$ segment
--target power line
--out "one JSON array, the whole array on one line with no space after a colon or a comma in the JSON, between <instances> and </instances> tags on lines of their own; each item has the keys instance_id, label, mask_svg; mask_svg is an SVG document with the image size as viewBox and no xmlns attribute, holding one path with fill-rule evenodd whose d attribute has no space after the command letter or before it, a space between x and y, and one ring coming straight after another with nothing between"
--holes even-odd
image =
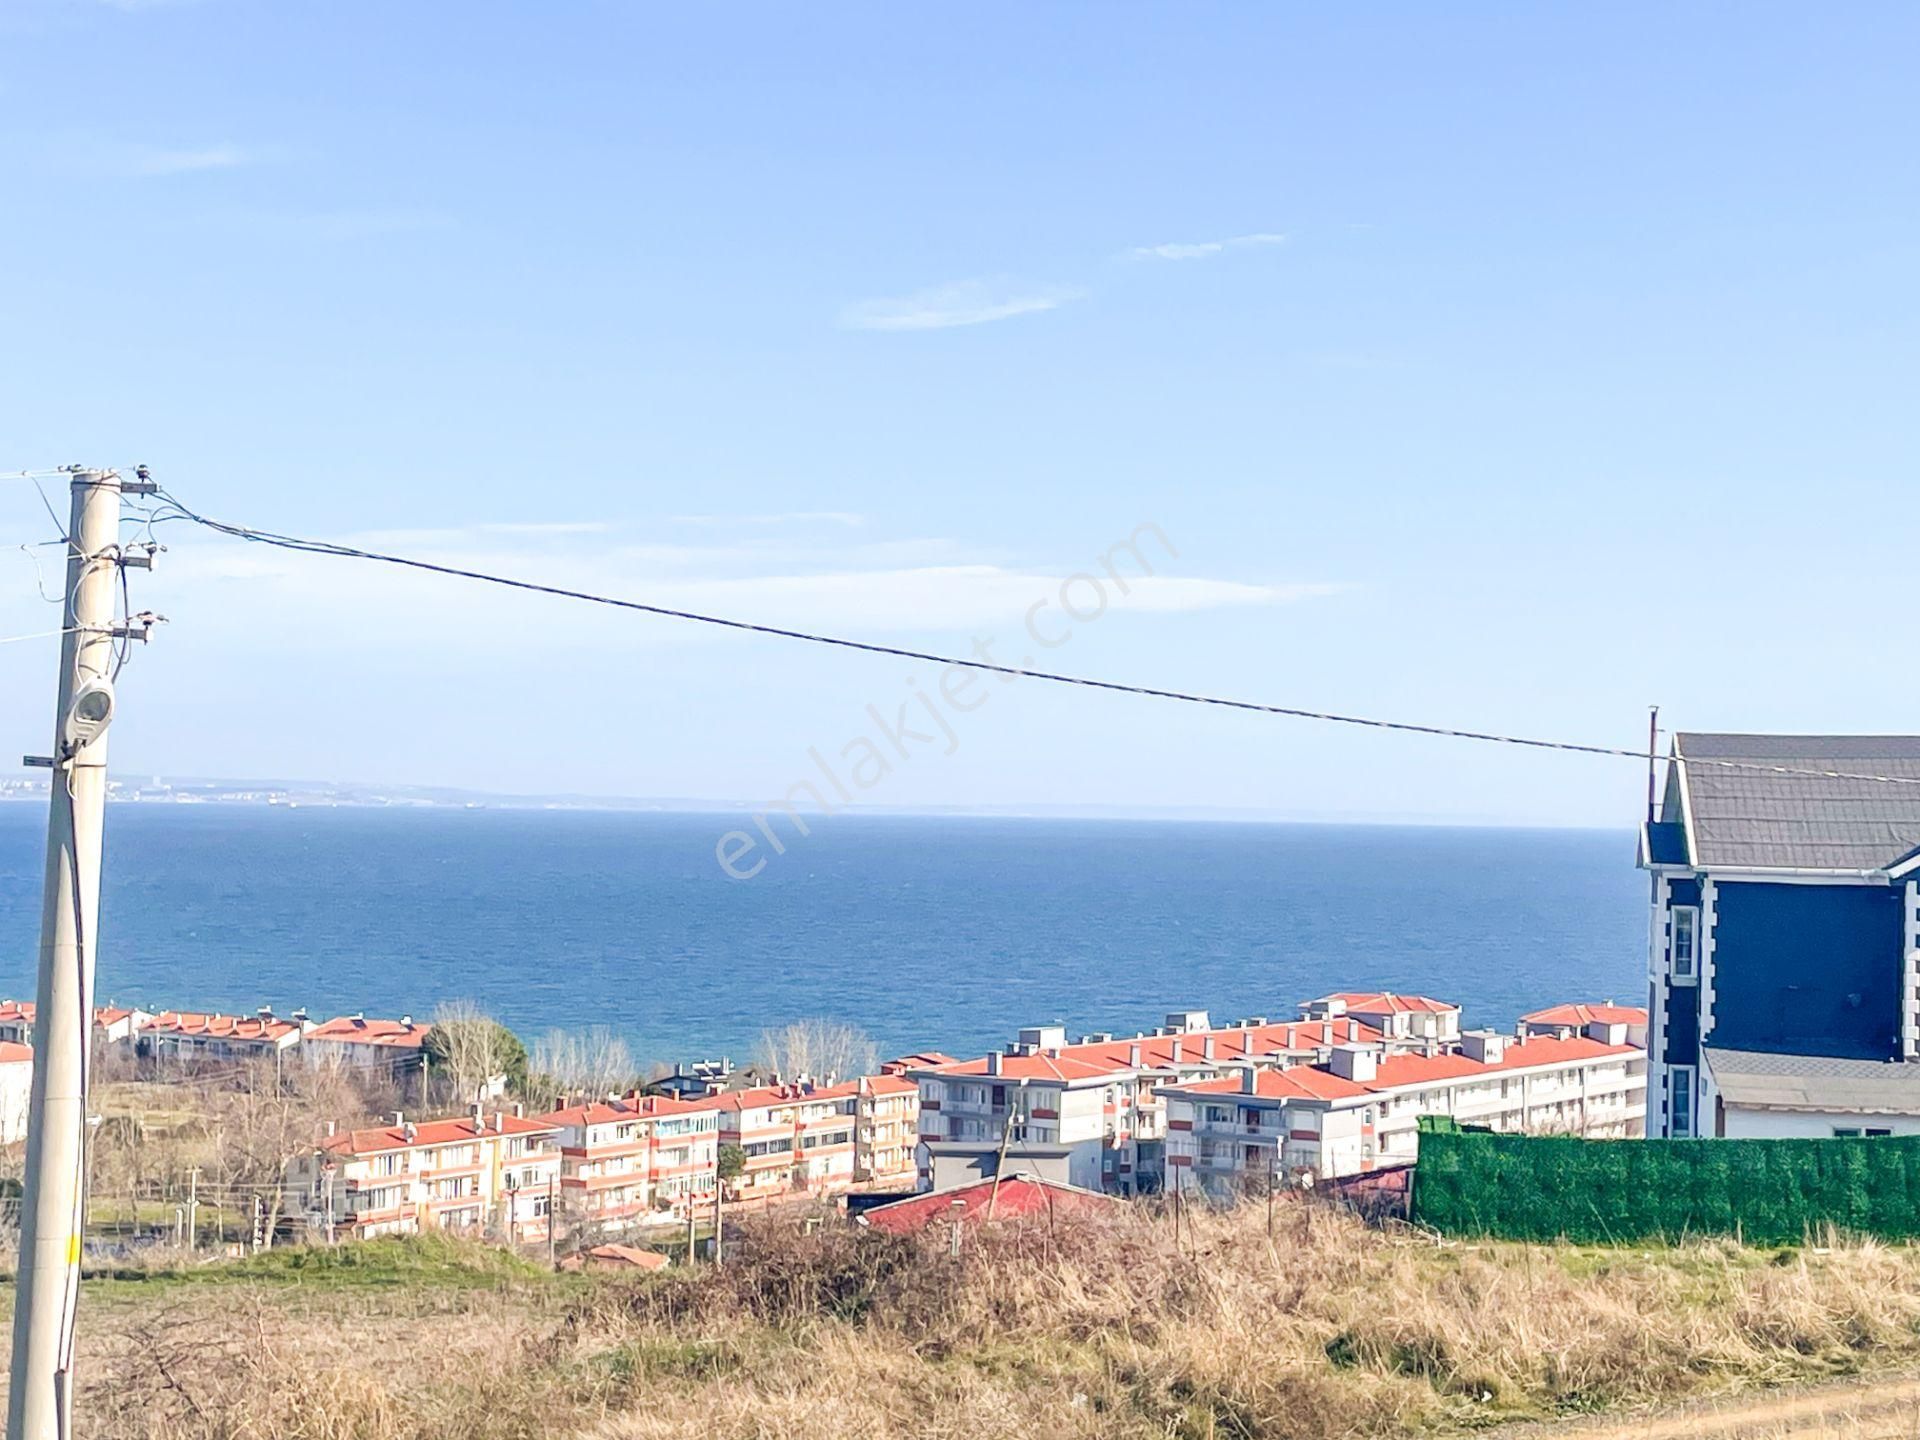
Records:
<instances>
[{"instance_id":1,"label":"power line","mask_svg":"<svg viewBox=\"0 0 1920 1440\"><path fill-rule=\"evenodd\" d=\"M1247 712L1397 732L1584 755L1650 761L1668 758L1680 764L1751 772L1920 786L1920 776L1892 776L1769 764L1753 761L1658 755L1657 751L1528 737L1261 703L1160 687L1131 684L879 644L629 600L331 542L302 538L216 520L197 513L161 486L155 492L169 508L148 517L149 526L181 519L236 539L304 553L364 560L667 618L849 650L1097 690Z\"/></svg>"}]
</instances>

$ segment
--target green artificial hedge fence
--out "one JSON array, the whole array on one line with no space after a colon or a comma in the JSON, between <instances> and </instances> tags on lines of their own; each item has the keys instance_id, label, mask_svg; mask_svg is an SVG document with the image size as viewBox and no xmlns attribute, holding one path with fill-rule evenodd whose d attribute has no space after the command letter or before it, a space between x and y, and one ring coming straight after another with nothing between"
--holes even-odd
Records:
<instances>
[{"instance_id":1,"label":"green artificial hedge fence","mask_svg":"<svg viewBox=\"0 0 1920 1440\"><path fill-rule=\"evenodd\" d=\"M1890 1239L1920 1238L1920 1137L1753 1140L1604 1140L1506 1135L1460 1126L1445 1118L1422 1119L1411 1205L1412 1219L1443 1233L1538 1241L1625 1242L1731 1233L1753 1243L1793 1243L1828 1225Z\"/></svg>"}]
</instances>

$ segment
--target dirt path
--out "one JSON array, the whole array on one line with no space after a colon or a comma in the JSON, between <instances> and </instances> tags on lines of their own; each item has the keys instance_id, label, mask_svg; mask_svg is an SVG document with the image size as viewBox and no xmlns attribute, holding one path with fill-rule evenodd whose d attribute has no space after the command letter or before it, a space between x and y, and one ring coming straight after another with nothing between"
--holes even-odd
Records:
<instances>
[{"instance_id":1,"label":"dirt path","mask_svg":"<svg viewBox=\"0 0 1920 1440\"><path fill-rule=\"evenodd\" d=\"M1920 1378L1904 1375L1775 1394L1746 1396L1631 1419L1517 1427L1495 1433L1504 1437L1563 1440L1920 1440Z\"/></svg>"}]
</instances>

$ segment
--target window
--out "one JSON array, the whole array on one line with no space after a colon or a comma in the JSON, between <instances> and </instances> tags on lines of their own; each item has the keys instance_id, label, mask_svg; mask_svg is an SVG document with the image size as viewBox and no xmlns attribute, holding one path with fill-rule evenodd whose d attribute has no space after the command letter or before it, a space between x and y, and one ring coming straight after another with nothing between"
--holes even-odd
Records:
<instances>
[{"instance_id":1,"label":"window","mask_svg":"<svg viewBox=\"0 0 1920 1440\"><path fill-rule=\"evenodd\" d=\"M1834 1138L1885 1138L1891 1136L1891 1130L1887 1128L1835 1127L1833 1131Z\"/></svg>"},{"instance_id":2,"label":"window","mask_svg":"<svg viewBox=\"0 0 1920 1440\"><path fill-rule=\"evenodd\" d=\"M1692 1067L1673 1067L1670 1077L1670 1113L1669 1138L1690 1138L1694 1136L1693 1115L1694 1071Z\"/></svg>"},{"instance_id":3,"label":"window","mask_svg":"<svg viewBox=\"0 0 1920 1440\"><path fill-rule=\"evenodd\" d=\"M1676 907L1672 910L1671 965L1671 978L1676 982L1694 982L1697 978L1697 937L1699 912L1697 907Z\"/></svg>"}]
</instances>

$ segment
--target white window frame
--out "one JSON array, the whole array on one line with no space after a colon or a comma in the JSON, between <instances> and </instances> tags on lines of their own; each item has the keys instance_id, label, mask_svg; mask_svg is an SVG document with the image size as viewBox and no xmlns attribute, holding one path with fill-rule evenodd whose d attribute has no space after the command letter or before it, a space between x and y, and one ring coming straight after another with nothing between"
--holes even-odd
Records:
<instances>
[{"instance_id":1,"label":"white window frame","mask_svg":"<svg viewBox=\"0 0 1920 1440\"><path fill-rule=\"evenodd\" d=\"M1697 985L1699 981L1701 940L1700 931L1700 906L1676 906L1671 909L1671 934L1669 944L1669 977L1672 983L1683 985ZM1683 969L1680 942L1683 917L1688 941L1687 951Z\"/></svg>"},{"instance_id":2,"label":"white window frame","mask_svg":"<svg viewBox=\"0 0 1920 1440\"><path fill-rule=\"evenodd\" d=\"M1697 1066L1673 1066L1669 1076L1669 1092L1670 1098L1668 1132L1669 1138L1678 1139L1698 1138L1694 1122L1694 1108L1697 1095ZM1680 1104L1680 1091L1685 1090L1685 1105Z\"/></svg>"}]
</instances>

